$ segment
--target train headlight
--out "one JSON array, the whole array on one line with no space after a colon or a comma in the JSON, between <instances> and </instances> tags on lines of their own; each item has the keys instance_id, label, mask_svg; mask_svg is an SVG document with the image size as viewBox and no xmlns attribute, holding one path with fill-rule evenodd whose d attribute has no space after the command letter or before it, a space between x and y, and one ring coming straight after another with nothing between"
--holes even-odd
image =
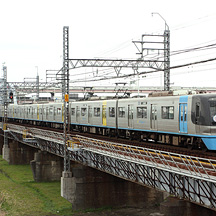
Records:
<instances>
[{"instance_id":1,"label":"train headlight","mask_svg":"<svg viewBox=\"0 0 216 216\"><path fill-rule=\"evenodd\" d=\"M213 121L216 122L216 115L213 116Z\"/></svg>"}]
</instances>

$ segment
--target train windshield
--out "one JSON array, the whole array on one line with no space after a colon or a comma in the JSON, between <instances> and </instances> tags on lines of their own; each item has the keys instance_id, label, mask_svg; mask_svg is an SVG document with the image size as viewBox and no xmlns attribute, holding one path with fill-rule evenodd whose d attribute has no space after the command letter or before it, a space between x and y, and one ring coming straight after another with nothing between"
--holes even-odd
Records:
<instances>
[{"instance_id":1,"label":"train windshield","mask_svg":"<svg viewBox=\"0 0 216 216\"><path fill-rule=\"evenodd\" d=\"M216 98L211 98L209 102L210 104L210 113L211 123L212 125L216 125Z\"/></svg>"}]
</instances>

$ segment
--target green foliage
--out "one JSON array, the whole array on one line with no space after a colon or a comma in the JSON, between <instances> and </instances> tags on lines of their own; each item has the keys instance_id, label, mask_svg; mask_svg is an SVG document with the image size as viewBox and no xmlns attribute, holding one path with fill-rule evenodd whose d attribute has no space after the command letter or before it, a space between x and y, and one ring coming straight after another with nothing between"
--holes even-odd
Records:
<instances>
[{"instance_id":1,"label":"green foliage","mask_svg":"<svg viewBox=\"0 0 216 216\"><path fill-rule=\"evenodd\" d=\"M25 215L39 216L42 215L72 215L72 208L71 204L66 200L60 196L60 182L46 182L38 183L34 182L32 173L30 165L9 165L0 155L0 209L8 215L18 216Z\"/></svg>"}]
</instances>

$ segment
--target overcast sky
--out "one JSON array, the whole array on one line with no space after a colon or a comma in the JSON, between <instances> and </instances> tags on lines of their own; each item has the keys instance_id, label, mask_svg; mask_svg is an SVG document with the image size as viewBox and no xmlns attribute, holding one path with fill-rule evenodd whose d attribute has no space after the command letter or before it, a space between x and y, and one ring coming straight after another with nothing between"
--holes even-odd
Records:
<instances>
[{"instance_id":1,"label":"overcast sky","mask_svg":"<svg viewBox=\"0 0 216 216\"><path fill-rule=\"evenodd\" d=\"M23 81L23 78L36 77L37 69L41 79L45 80L45 74L46 70L55 69L60 69L62 65L63 26L69 26L69 34L70 58L93 58L97 57L104 58L137 58L137 50L132 41L140 39L142 34L149 33L163 33L165 25L164 21L160 16L156 15L152 16L151 12L157 12L165 19L170 30L171 37L170 41L171 51L182 50L216 43L216 31L215 27L216 19L216 0L210 0L201 1L193 0L183 0L179 1L169 0L153 0L149 1L145 0L111 0L107 1L103 0L39 0L35 1L31 0L0 0L0 27L1 31L0 38L0 63L5 63L8 70L8 81ZM172 85L183 86L216 86L216 60L202 65L196 65L179 69L171 70L171 81ZM207 59L214 58L216 54L214 46L207 50L203 51L187 53L175 56L171 56L171 65L173 66ZM146 85L161 85L164 81L160 78L161 74L152 74L140 80L141 84ZM83 72L95 72L94 69L87 69L83 68ZM93 75L87 74L85 77L86 81ZM90 85L90 83L82 83L81 85ZM91 85L98 85L98 83L91 83ZM107 81L107 85L113 82ZM76 71L70 72L76 74ZM72 80L76 78L71 77Z\"/></svg>"}]
</instances>

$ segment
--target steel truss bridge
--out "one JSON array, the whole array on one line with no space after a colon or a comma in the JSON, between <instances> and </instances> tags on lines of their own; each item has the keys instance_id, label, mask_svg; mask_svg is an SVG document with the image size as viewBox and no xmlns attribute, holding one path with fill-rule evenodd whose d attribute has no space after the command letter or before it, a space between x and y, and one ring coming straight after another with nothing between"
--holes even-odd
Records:
<instances>
[{"instance_id":1,"label":"steel truss bridge","mask_svg":"<svg viewBox=\"0 0 216 216\"><path fill-rule=\"evenodd\" d=\"M175 196L204 206L216 210L216 161L211 159L201 158L185 155L181 155L173 153L128 145L94 139L77 135L71 135L67 134L67 150L69 153L69 159L87 166L95 168L99 170L124 179L133 182L167 192ZM34 128L27 128L23 126L8 124L4 134L8 137L16 140L22 143L59 156L64 158L65 146L64 133L62 133Z\"/></svg>"}]
</instances>

